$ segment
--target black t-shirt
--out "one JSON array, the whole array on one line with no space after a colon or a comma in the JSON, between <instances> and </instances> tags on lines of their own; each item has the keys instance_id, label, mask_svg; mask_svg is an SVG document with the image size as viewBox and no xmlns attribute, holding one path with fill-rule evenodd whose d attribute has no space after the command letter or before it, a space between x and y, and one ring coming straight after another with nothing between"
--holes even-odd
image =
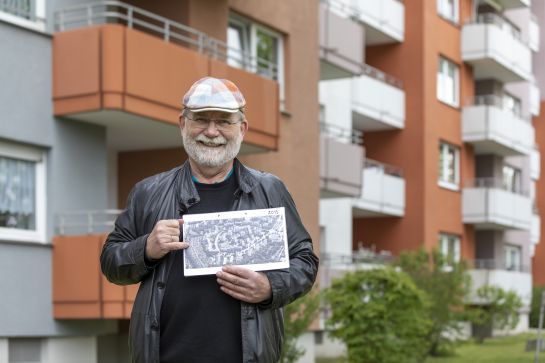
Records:
<instances>
[{"instance_id":1,"label":"black t-shirt","mask_svg":"<svg viewBox=\"0 0 545 363\"><path fill-rule=\"evenodd\" d=\"M174 256L174 263L169 273L161 309L160 322L161 335L160 342L160 363L167 363L238 363L242 362L242 345L240 315L240 302L221 291L215 275L185 277L183 269L183 251L175 251ZM188 214L207 213L226 211L231 211L235 201L235 194L237 187L235 174L231 174L226 180L215 184L207 184L195 183L200 197L200 202L188 209Z\"/></svg>"}]
</instances>

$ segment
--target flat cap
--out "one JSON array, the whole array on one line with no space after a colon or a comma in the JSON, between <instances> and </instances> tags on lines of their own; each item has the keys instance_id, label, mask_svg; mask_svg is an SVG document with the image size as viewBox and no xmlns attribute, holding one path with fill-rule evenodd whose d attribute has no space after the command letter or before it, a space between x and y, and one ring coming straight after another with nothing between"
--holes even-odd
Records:
<instances>
[{"instance_id":1,"label":"flat cap","mask_svg":"<svg viewBox=\"0 0 545 363\"><path fill-rule=\"evenodd\" d=\"M214 111L219 111L231 113L242 111L246 104L244 97L236 85L228 79L220 79L212 77L204 77L195 82L184 96L182 102L184 107L193 112Z\"/></svg>"}]
</instances>

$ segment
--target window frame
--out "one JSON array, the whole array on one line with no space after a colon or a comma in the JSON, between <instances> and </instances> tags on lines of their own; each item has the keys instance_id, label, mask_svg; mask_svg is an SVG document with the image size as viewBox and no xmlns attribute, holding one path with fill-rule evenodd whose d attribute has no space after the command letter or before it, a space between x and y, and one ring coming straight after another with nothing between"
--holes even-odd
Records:
<instances>
[{"instance_id":1,"label":"window frame","mask_svg":"<svg viewBox=\"0 0 545 363\"><path fill-rule=\"evenodd\" d=\"M45 151L32 147L0 141L0 157L6 157L21 160L31 161L35 163L35 183L36 187L35 192L35 230L27 230L15 228L4 227L0 227L0 242L4 241L15 242L46 243L46 181L46 164L47 164Z\"/></svg>"},{"instance_id":2,"label":"window frame","mask_svg":"<svg viewBox=\"0 0 545 363\"><path fill-rule=\"evenodd\" d=\"M454 243L454 253L452 261L453 262L457 263L461 261L461 238L459 235L450 233L440 232L439 235L439 250L442 256L448 259L449 255L449 244L452 240Z\"/></svg>"},{"instance_id":3,"label":"window frame","mask_svg":"<svg viewBox=\"0 0 545 363\"><path fill-rule=\"evenodd\" d=\"M284 52L284 35L266 26L246 18L236 13L229 13L228 22L228 30L231 23L247 29L249 38L248 44L243 44L243 46L249 46L249 53L251 57L250 64L245 68L234 65L227 60L228 64L235 67L248 70L259 75L257 67L257 33L260 31L277 39L277 54L278 60L277 65L276 80L260 75L263 77L278 82L279 86L279 97L281 110L284 110L285 102L285 84L284 69L285 65ZM243 48L243 52L248 50Z\"/></svg>"},{"instance_id":4,"label":"window frame","mask_svg":"<svg viewBox=\"0 0 545 363\"><path fill-rule=\"evenodd\" d=\"M518 272L522 271L522 247L518 245L508 244L504 244L504 258L505 270L508 271L513 271ZM516 260L515 268L509 268L510 266L508 263L508 256L511 256L510 251L516 251L518 255L517 262Z\"/></svg>"},{"instance_id":5,"label":"window frame","mask_svg":"<svg viewBox=\"0 0 545 363\"><path fill-rule=\"evenodd\" d=\"M443 188L455 191L460 191L460 148L457 146L450 143L443 141L439 141L439 152L438 157L439 165L442 170L438 170L438 185ZM442 179L442 175L446 175L448 170L448 163L441 164L441 155L451 147L454 151L454 156L455 160L454 165L454 176L455 182L453 183L447 180ZM444 156L442 160L445 160ZM448 153L445 154L448 155Z\"/></svg>"},{"instance_id":6,"label":"window frame","mask_svg":"<svg viewBox=\"0 0 545 363\"><path fill-rule=\"evenodd\" d=\"M437 71L436 94L438 100L448 105L453 107L458 108L460 103L460 66L456 63L443 56L439 56L438 67ZM443 64L446 64L447 66L453 66L454 71L454 75L453 86L454 90L453 95L454 99L452 100L447 99L443 90L444 78L449 76L443 73ZM446 72L448 73L448 67Z\"/></svg>"},{"instance_id":7,"label":"window frame","mask_svg":"<svg viewBox=\"0 0 545 363\"><path fill-rule=\"evenodd\" d=\"M453 0L453 17L452 17L448 14L444 12L445 6L445 1L450 1L448 0L437 0L437 11L439 16L446 20L455 24L459 24L459 0Z\"/></svg>"},{"instance_id":8,"label":"window frame","mask_svg":"<svg viewBox=\"0 0 545 363\"><path fill-rule=\"evenodd\" d=\"M34 14L35 20L31 20L23 18L19 16L6 12L0 10L0 21L3 21L25 28L39 32L46 32L46 0L35 0L35 10Z\"/></svg>"}]
</instances>

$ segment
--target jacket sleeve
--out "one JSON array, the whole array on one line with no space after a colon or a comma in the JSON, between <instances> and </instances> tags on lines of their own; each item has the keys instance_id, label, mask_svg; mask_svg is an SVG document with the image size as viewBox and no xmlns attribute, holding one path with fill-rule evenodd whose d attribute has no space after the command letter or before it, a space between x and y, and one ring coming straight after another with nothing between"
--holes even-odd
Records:
<instances>
[{"instance_id":1,"label":"jacket sleeve","mask_svg":"<svg viewBox=\"0 0 545 363\"><path fill-rule=\"evenodd\" d=\"M154 265L147 265L145 259L145 250L148 234L138 236L136 224L136 211L138 185L134 187L129 196L126 209L120 214L116 220L114 230L109 234L103 247L100 259L102 272L110 282L120 285L125 285L138 283L153 269Z\"/></svg>"},{"instance_id":2,"label":"jacket sleeve","mask_svg":"<svg viewBox=\"0 0 545 363\"><path fill-rule=\"evenodd\" d=\"M271 285L272 291L272 298L260 304L260 308L278 308L286 305L305 294L312 288L317 275L319 261L317 256L313 252L312 240L302 223L294 202L291 196L282 182L278 180L279 184L276 193L279 193L281 207L282 205L285 209L290 265L289 269L265 271Z\"/></svg>"}]
</instances>

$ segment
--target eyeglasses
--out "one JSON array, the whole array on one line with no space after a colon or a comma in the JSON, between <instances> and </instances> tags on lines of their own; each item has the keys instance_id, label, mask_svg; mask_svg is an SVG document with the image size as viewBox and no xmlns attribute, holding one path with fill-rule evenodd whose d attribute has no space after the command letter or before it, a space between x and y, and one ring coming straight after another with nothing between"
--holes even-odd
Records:
<instances>
[{"instance_id":1,"label":"eyeglasses","mask_svg":"<svg viewBox=\"0 0 545 363\"><path fill-rule=\"evenodd\" d=\"M217 129L221 131L230 131L232 128L232 126L243 121L242 119L236 120L238 121L233 121L228 119L216 118L208 118L200 116L190 116L188 113L183 116L192 122L194 128L205 129L209 128L211 122L215 123Z\"/></svg>"}]
</instances>

